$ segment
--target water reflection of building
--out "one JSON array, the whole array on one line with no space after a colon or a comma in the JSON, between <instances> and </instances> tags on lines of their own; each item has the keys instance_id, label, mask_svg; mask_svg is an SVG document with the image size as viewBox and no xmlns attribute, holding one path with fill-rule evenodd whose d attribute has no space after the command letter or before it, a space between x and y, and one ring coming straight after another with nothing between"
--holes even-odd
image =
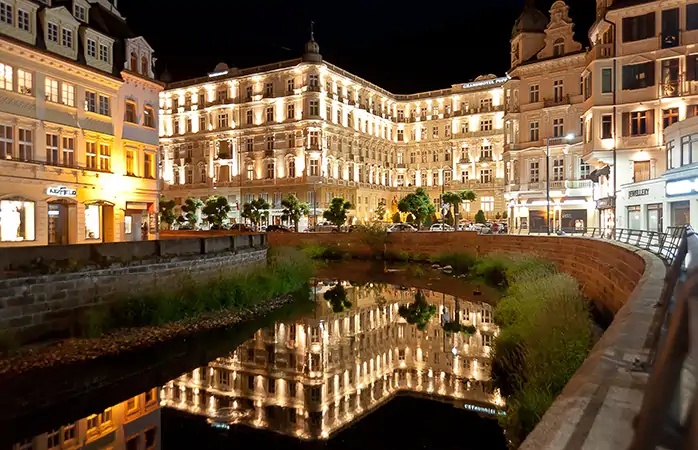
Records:
<instances>
[{"instance_id":1,"label":"water reflection of building","mask_svg":"<svg viewBox=\"0 0 698 450\"><path fill-rule=\"evenodd\" d=\"M89 416L26 440L13 446L13 450L92 449L133 450L156 450L161 448L160 413L157 388L150 390Z\"/></svg>"},{"instance_id":2,"label":"water reflection of building","mask_svg":"<svg viewBox=\"0 0 698 450\"><path fill-rule=\"evenodd\" d=\"M439 310L422 332L399 316L398 307L414 300L416 290L374 285L360 287L347 285L347 295L353 306L347 311L334 313L321 296L328 286L317 288L318 307L314 316L292 323L277 323L271 328L261 330L230 354L182 376L164 386L161 395L164 405L205 416L216 426L225 427L230 423L240 423L307 439L324 438L390 399L395 393L404 392L422 395L481 411L501 405L501 400L490 383L490 344L498 329L492 322L491 305L467 301L432 291L424 291L427 301ZM476 332L471 336L460 333L445 334L441 324L453 320L476 327Z\"/></svg>"}]
</instances>

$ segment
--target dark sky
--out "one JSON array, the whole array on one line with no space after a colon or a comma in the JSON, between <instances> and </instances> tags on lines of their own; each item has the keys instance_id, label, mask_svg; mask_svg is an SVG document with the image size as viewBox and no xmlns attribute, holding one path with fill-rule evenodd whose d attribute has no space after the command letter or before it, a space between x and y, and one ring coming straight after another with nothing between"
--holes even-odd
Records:
<instances>
[{"instance_id":1,"label":"dark sky","mask_svg":"<svg viewBox=\"0 0 698 450\"><path fill-rule=\"evenodd\" d=\"M315 22L315 36L324 59L394 93L411 93L448 87L452 84L469 81L478 75L488 73L503 75L509 67L509 41L513 24L523 7L524 0L437 0L418 2L375 0L355 0L348 2L261 0L244 1L220 0L173 1L169 0L119 0L119 9L135 32L144 36L155 50L160 71L165 63L175 81L205 75L220 61L240 68L300 57L308 40L311 19ZM587 0L568 0L571 16L576 24L576 37L586 45L586 33L594 18L594 2ZM537 0L536 5L546 14L554 0Z\"/></svg>"}]
</instances>

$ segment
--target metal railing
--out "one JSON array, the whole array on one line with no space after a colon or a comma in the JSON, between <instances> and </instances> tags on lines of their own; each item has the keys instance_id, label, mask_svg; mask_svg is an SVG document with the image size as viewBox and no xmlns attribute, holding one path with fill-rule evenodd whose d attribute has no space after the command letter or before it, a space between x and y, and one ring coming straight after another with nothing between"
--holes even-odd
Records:
<instances>
[{"instance_id":1,"label":"metal railing","mask_svg":"<svg viewBox=\"0 0 698 450\"><path fill-rule=\"evenodd\" d=\"M690 269L684 282L680 281L683 263L688 252L687 238L685 231L681 236L678 250L667 274L664 290L660 301L659 326L650 343L649 363L652 367L648 382L645 387L641 409L634 421L635 432L629 450L648 450L660 447L670 449L698 449L698 384L695 372L687 380L692 384L684 390L681 382L683 369L695 370L695 365L698 360L698 313L698 269Z\"/></svg>"}]
</instances>

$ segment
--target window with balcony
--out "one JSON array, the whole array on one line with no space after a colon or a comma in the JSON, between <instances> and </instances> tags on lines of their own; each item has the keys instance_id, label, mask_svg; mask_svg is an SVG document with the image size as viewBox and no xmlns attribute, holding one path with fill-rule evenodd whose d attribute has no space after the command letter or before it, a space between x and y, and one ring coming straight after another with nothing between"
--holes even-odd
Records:
<instances>
[{"instance_id":1,"label":"window with balcony","mask_svg":"<svg viewBox=\"0 0 698 450\"><path fill-rule=\"evenodd\" d=\"M274 95L273 83L265 83L264 90L264 96L267 97L273 97Z\"/></svg>"},{"instance_id":2,"label":"window with balcony","mask_svg":"<svg viewBox=\"0 0 698 450\"><path fill-rule=\"evenodd\" d=\"M529 141L538 141L539 139L539 123L538 121L534 121L529 123Z\"/></svg>"},{"instance_id":3,"label":"window with balcony","mask_svg":"<svg viewBox=\"0 0 698 450\"><path fill-rule=\"evenodd\" d=\"M31 161L33 158L33 131L28 129L19 128L18 155L18 160L23 161ZM2 145L0 142L0 148ZM1 154L1 148L0 151Z\"/></svg>"},{"instance_id":4,"label":"window with balcony","mask_svg":"<svg viewBox=\"0 0 698 450\"><path fill-rule=\"evenodd\" d=\"M612 114L603 114L601 120L602 121L601 128L601 139L609 139L613 137L612 124Z\"/></svg>"},{"instance_id":5,"label":"window with balcony","mask_svg":"<svg viewBox=\"0 0 698 450\"><path fill-rule=\"evenodd\" d=\"M663 128L667 129L665 128L679 121L679 112L678 108L670 108L662 111L663 121Z\"/></svg>"},{"instance_id":6,"label":"window with balcony","mask_svg":"<svg viewBox=\"0 0 698 450\"><path fill-rule=\"evenodd\" d=\"M633 182L638 182L648 180L651 178L650 169L650 161L633 161L633 173L634 175Z\"/></svg>"},{"instance_id":7,"label":"window with balcony","mask_svg":"<svg viewBox=\"0 0 698 450\"><path fill-rule=\"evenodd\" d=\"M480 172L480 182L483 183L488 183L492 182L492 170L490 169L481 169Z\"/></svg>"},{"instance_id":8,"label":"window with balcony","mask_svg":"<svg viewBox=\"0 0 698 450\"><path fill-rule=\"evenodd\" d=\"M251 86L247 86L246 89L246 101L250 101L252 100L253 92L253 87Z\"/></svg>"},{"instance_id":9,"label":"window with balcony","mask_svg":"<svg viewBox=\"0 0 698 450\"><path fill-rule=\"evenodd\" d=\"M538 84L534 84L529 87L529 102L532 103L536 103L540 101L539 98L539 91L540 89Z\"/></svg>"},{"instance_id":10,"label":"window with balcony","mask_svg":"<svg viewBox=\"0 0 698 450\"><path fill-rule=\"evenodd\" d=\"M627 65L622 66L622 84L624 90L630 90L646 88L655 84L655 62L653 61L644 63Z\"/></svg>"},{"instance_id":11,"label":"window with balcony","mask_svg":"<svg viewBox=\"0 0 698 450\"><path fill-rule=\"evenodd\" d=\"M580 160L579 173L579 179L584 180L588 178L591 172L591 166L587 163L582 160L581 162Z\"/></svg>"},{"instance_id":12,"label":"window with balcony","mask_svg":"<svg viewBox=\"0 0 698 450\"><path fill-rule=\"evenodd\" d=\"M310 87L318 87L319 81L318 75L316 74L310 74L308 79L308 83Z\"/></svg>"},{"instance_id":13,"label":"window with balcony","mask_svg":"<svg viewBox=\"0 0 698 450\"><path fill-rule=\"evenodd\" d=\"M563 101L564 95L564 81L562 80L554 80L553 85L554 90L553 91L554 97L553 99L555 103L559 103Z\"/></svg>"},{"instance_id":14,"label":"window with balcony","mask_svg":"<svg viewBox=\"0 0 698 450\"><path fill-rule=\"evenodd\" d=\"M540 179L539 166L540 165L539 161L531 161L529 167L529 181L533 183L537 183Z\"/></svg>"},{"instance_id":15,"label":"window with balcony","mask_svg":"<svg viewBox=\"0 0 698 450\"><path fill-rule=\"evenodd\" d=\"M624 18L622 22L622 42L631 42L650 38L656 36L656 23L655 12L650 13L638 16Z\"/></svg>"},{"instance_id":16,"label":"window with balcony","mask_svg":"<svg viewBox=\"0 0 698 450\"><path fill-rule=\"evenodd\" d=\"M565 177L564 170L564 157L554 157L553 160L553 181L564 181Z\"/></svg>"},{"instance_id":17,"label":"window with balcony","mask_svg":"<svg viewBox=\"0 0 698 450\"><path fill-rule=\"evenodd\" d=\"M291 78L287 80L287 93L293 93L295 90L295 79L293 78Z\"/></svg>"},{"instance_id":18,"label":"window with balcony","mask_svg":"<svg viewBox=\"0 0 698 450\"><path fill-rule=\"evenodd\" d=\"M557 119L553 119L553 137L560 137L564 136L564 119L562 118L555 118Z\"/></svg>"}]
</instances>

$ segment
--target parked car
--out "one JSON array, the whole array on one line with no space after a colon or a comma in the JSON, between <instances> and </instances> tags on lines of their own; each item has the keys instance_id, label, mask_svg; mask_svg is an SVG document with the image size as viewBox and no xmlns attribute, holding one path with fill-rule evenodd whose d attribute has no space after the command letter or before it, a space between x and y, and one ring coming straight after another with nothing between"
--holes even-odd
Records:
<instances>
[{"instance_id":1,"label":"parked car","mask_svg":"<svg viewBox=\"0 0 698 450\"><path fill-rule=\"evenodd\" d=\"M244 232L251 232L254 230L245 224L237 223L236 224L232 224L230 228L231 231Z\"/></svg>"},{"instance_id":2,"label":"parked car","mask_svg":"<svg viewBox=\"0 0 698 450\"><path fill-rule=\"evenodd\" d=\"M435 223L430 227L430 231L454 231L453 227L445 223Z\"/></svg>"},{"instance_id":3,"label":"parked car","mask_svg":"<svg viewBox=\"0 0 698 450\"><path fill-rule=\"evenodd\" d=\"M417 230L415 227L409 224L403 223L398 223L400 224L395 224L389 227L388 227L387 231L390 232L416 232Z\"/></svg>"},{"instance_id":4,"label":"parked car","mask_svg":"<svg viewBox=\"0 0 698 450\"><path fill-rule=\"evenodd\" d=\"M321 223L314 227L314 231L321 232L328 232L337 231L337 227L335 225L328 222L321 222Z\"/></svg>"},{"instance_id":5,"label":"parked car","mask_svg":"<svg viewBox=\"0 0 698 450\"><path fill-rule=\"evenodd\" d=\"M266 227L266 231L267 233L274 232L291 232L292 230L282 225L270 225Z\"/></svg>"}]
</instances>

